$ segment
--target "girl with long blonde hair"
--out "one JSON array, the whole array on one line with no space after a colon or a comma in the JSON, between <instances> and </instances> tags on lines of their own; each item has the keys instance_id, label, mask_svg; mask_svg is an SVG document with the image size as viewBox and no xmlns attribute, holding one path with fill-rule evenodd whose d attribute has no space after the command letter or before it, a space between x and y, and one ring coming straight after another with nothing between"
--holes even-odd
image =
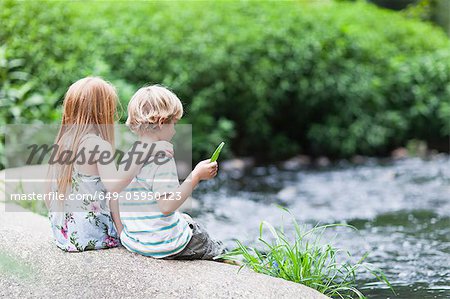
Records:
<instances>
[{"instance_id":1,"label":"girl with long blonde hair","mask_svg":"<svg viewBox=\"0 0 450 299\"><path fill-rule=\"evenodd\" d=\"M133 162L128 169L121 167L117 168L113 158L107 164L101 159L101 155L114 156L114 123L116 116L118 97L114 86L98 77L87 77L79 80L70 86L64 98L62 120L60 129L55 141L54 154L58 163L51 164L49 168L50 190L59 194L63 194L63 200L45 202L49 209L49 217L57 246L66 251L80 251L114 247L119 244L118 237L122 228L119 216L117 200L111 200L111 194L123 190L143 166ZM158 145L171 154L171 144Z\"/></svg>"}]
</instances>

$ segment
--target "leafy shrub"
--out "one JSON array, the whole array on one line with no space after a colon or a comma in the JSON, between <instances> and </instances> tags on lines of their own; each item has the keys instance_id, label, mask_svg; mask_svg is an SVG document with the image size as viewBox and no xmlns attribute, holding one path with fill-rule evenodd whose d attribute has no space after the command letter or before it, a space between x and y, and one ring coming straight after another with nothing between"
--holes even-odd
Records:
<instances>
[{"instance_id":1,"label":"leafy shrub","mask_svg":"<svg viewBox=\"0 0 450 299\"><path fill-rule=\"evenodd\" d=\"M49 89L61 98L68 85L80 77L92 74L103 76L114 83L118 82L124 108L132 91L147 83L161 83L171 88L180 96L186 107L186 122L193 123L194 159L206 158L220 141L225 140L237 155L255 155L263 158L280 159L300 151L311 154L343 157L358 154L381 155L413 138L418 138L431 142L442 140L449 134L450 42L441 29L365 3L291 2L273 4L269 2L140 2L134 3L112 2L95 3L27 2L3 1L0 5L2 26L0 41L7 44L10 58L24 58L26 71L36 78L39 90Z\"/></svg>"},{"instance_id":2,"label":"leafy shrub","mask_svg":"<svg viewBox=\"0 0 450 299\"><path fill-rule=\"evenodd\" d=\"M55 100L51 94L43 95L35 92L36 81L26 72L22 70L24 61L20 59L7 59L5 46L0 48L0 124L17 124L44 123L58 120L60 117L60 111L54 106ZM0 126L0 169L4 168L6 164L5 149L4 150L5 138L5 126Z\"/></svg>"}]
</instances>

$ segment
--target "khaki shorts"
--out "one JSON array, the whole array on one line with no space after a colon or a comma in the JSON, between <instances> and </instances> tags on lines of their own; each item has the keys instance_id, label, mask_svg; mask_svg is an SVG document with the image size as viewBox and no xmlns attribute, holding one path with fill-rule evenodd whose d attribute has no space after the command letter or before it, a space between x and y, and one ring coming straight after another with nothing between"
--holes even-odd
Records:
<instances>
[{"instance_id":1,"label":"khaki shorts","mask_svg":"<svg viewBox=\"0 0 450 299\"><path fill-rule=\"evenodd\" d=\"M213 260L213 257L220 255L225 253L225 247L221 241L213 240L209 235L205 229L204 226L196 222L187 214L181 213L188 223L193 233L191 240L183 250L176 254L164 258L167 259L176 259L191 260L198 259L209 260ZM218 261L222 261L222 259L214 259Z\"/></svg>"}]
</instances>

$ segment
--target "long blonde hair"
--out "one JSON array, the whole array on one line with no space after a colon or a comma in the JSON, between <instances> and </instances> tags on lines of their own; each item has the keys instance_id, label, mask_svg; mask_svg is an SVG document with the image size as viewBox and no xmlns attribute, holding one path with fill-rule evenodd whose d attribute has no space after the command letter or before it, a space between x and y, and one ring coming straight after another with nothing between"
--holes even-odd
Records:
<instances>
[{"instance_id":1,"label":"long blonde hair","mask_svg":"<svg viewBox=\"0 0 450 299\"><path fill-rule=\"evenodd\" d=\"M65 153L62 151L69 151L71 161L78 152L80 141L87 133L94 132L114 147L114 122L116 118L118 97L115 89L113 85L98 77L87 77L77 81L71 85L65 95L63 106L63 112L61 126L57 135L55 142L57 146L56 159L59 159ZM57 179L57 192L64 194L68 191L72 181L73 163L62 163L50 171L52 177Z\"/></svg>"}]
</instances>

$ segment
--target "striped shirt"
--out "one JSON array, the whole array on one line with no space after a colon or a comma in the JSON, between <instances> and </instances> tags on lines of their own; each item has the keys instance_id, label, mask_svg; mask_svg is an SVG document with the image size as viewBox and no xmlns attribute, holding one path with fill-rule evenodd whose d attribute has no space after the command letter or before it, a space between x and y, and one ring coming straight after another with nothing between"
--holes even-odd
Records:
<instances>
[{"instance_id":1,"label":"striped shirt","mask_svg":"<svg viewBox=\"0 0 450 299\"><path fill-rule=\"evenodd\" d=\"M120 217L124 227L120 237L122 244L130 251L138 253L145 256L150 256L156 258L163 258L177 253L183 250L189 242L192 236L192 231L183 216L177 211L167 215L162 214L158 207L158 203L155 199L156 194L170 193L174 194L173 199L177 199L175 192L179 185L178 176L174 159L172 158L162 165L158 165L154 163L149 164L143 167L139 173L121 194L119 203L120 209Z\"/></svg>"}]
</instances>

